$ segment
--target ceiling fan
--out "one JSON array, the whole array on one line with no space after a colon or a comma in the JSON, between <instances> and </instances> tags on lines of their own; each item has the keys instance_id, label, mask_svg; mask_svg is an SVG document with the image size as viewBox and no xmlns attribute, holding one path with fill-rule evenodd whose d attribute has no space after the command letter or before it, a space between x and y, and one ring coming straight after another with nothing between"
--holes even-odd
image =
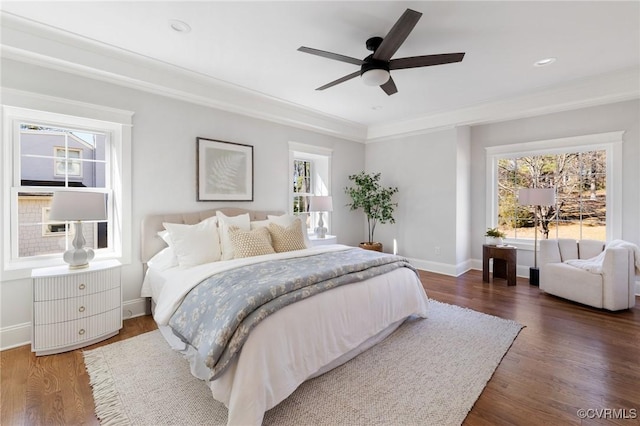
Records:
<instances>
[{"instance_id":1,"label":"ceiling fan","mask_svg":"<svg viewBox=\"0 0 640 426\"><path fill-rule=\"evenodd\" d=\"M359 65L361 69L315 89L324 90L359 76L368 85L381 87L389 96L397 92L397 88L390 74L391 70L421 67L453 63L462 61L465 53L453 53L429 55L390 59L404 42L423 14L408 8L384 38L378 37L369 38L366 42L366 48L373 52L363 60L330 52L302 46L298 49L299 51L324 57L330 59Z\"/></svg>"}]
</instances>

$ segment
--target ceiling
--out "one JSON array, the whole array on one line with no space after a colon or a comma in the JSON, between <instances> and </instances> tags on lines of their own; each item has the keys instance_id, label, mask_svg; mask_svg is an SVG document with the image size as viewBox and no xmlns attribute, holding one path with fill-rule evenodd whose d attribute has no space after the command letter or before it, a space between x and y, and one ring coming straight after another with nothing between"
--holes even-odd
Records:
<instances>
[{"instance_id":1,"label":"ceiling","mask_svg":"<svg viewBox=\"0 0 640 426\"><path fill-rule=\"evenodd\" d=\"M442 1L406 2L402 1L246 2L147 2L19 2L3 1L1 7L6 12L202 74L296 105L366 126L437 114L522 96L622 70L640 69L640 2L579 1L527 2ZM323 91L315 88L357 70L357 66L299 52L297 48L302 45L358 58L366 57L365 39L374 36L384 36L407 7L422 12L423 16L393 58L466 51L463 62L439 66L391 71L399 92L389 97L380 88L367 86L357 78ZM170 28L170 19L182 20L192 28L189 33L178 33ZM533 63L548 56L558 58L550 66L536 67Z\"/></svg>"}]
</instances>

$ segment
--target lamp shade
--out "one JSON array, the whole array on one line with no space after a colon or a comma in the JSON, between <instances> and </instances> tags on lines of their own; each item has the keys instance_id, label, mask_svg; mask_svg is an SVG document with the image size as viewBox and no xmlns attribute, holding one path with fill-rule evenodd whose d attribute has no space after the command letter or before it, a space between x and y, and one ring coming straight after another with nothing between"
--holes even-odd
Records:
<instances>
[{"instance_id":1,"label":"lamp shade","mask_svg":"<svg viewBox=\"0 0 640 426\"><path fill-rule=\"evenodd\" d=\"M97 192L58 191L54 193L50 211L49 220L75 221L102 220L107 220L106 198L106 194Z\"/></svg>"},{"instance_id":2,"label":"lamp shade","mask_svg":"<svg viewBox=\"0 0 640 426\"><path fill-rule=\"evenodd\" d=\"M524 188L519 190L518 196L519 204L522 205L544 206L553 205L555 202L555 190L552 188Z\"/></svg>"},{"instance_id":3,"label":"lamp shade","mask_svg":"<svg viewBox=\"0 0 640 426\"><path fill-rule=\"evenodd\" d=\"M310 198L310 208L309 208L311 212L327 212L332 211L332 196L314 196Z\"/></svg>"}]
</instances>

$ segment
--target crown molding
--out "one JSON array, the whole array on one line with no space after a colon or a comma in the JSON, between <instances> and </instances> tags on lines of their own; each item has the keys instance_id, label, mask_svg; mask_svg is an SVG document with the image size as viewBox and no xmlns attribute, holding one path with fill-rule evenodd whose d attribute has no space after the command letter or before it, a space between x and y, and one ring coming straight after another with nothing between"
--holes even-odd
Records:
<instances>
[{"instance_id":1,"label":"crown molding","mask_svg":"<svg viewBox=\"0 0 640 426\"><path fill-rule=\"evenodd\" d=\"M640 98L640 68L636 67L594 77L576 80L571 83L552 87L542 88L537 92L507 99L494 100L465 108L389 123L371 126L368 128L367 142L375 142L389 140L464 125L475 125L516 119L612 103Z\"/></svg>"},{"instance_id":2,"label":"crown molding","mask_svg":"<svg viewBox=\"0 0 640 426\"><path fill-rule=\"evenodd\" d=\"M204 106L210 107L290 126L359 142L365 142L366 126L316 111L198 73L38 23L0 11L2 24L1 53L2 57L119 85Z\"/></svg>"}]
</instances>

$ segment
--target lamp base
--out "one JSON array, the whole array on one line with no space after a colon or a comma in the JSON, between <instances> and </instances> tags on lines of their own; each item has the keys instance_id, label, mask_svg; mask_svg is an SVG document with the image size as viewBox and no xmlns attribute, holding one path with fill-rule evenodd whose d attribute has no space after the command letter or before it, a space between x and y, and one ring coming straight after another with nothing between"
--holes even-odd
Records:
<instances>
[{"instance_id":1,"label":"lamp base","mask_svg":"<svg viewBox=\"0 0 640 426\"><path fill-rule=\"evenodd\" d=\"M327 229L326 227L319 227L315 228L315 234L317 238L325 238L328 230Z\"/></svg>"},{"instance_id":2,"label":"lamp base","mask_svg":"<svg viewBox=\"0 0 640 426\"><path fill-rule=\"evenodd\" d=\"M317 238L325 238L327 232L327 228L325 226L324 228L323 216L323 212L319 212L319 219L317 225L318 225L315 229L315 233Z\"/></svg>"},{"instance_id":3,"label":"lamp base","mask_svg":"<svg viewBox=\"0 0 640 426\"><path fill-rule=\"evenodd\" d=\"M74 223L75 227L75 236L72 243L73 247L65 252L62 259L69 264L69 269L79 269L88 267L90 262L95 256L93 249L84 247L85 241L82 231L82 224L79 220Z\"/></svg>"},{"instance_id":4,"label":"lamp base","mask_svg":"<svg viewBox=\"0 0 640 426\"><path fill-rule=\"evenodd\" d=\"M69 264L69 269L80 269L85 268L89 266L89 262L93 259L95 255L93 250L89 248L85 248L77 249L74 248L69 250L64 253L63 258L64 261Z\"/></svg>"},{"instance_id":5,"label":"lamp base","mask_svg":"<svg viewBox=\"0 0 640 426\"><path fill-rule=\"evenodd\" d=\"M539 286L539 268L535 267L530 267L530 273L529 284L535 286Z\"/></svg>"}]
</instances>

